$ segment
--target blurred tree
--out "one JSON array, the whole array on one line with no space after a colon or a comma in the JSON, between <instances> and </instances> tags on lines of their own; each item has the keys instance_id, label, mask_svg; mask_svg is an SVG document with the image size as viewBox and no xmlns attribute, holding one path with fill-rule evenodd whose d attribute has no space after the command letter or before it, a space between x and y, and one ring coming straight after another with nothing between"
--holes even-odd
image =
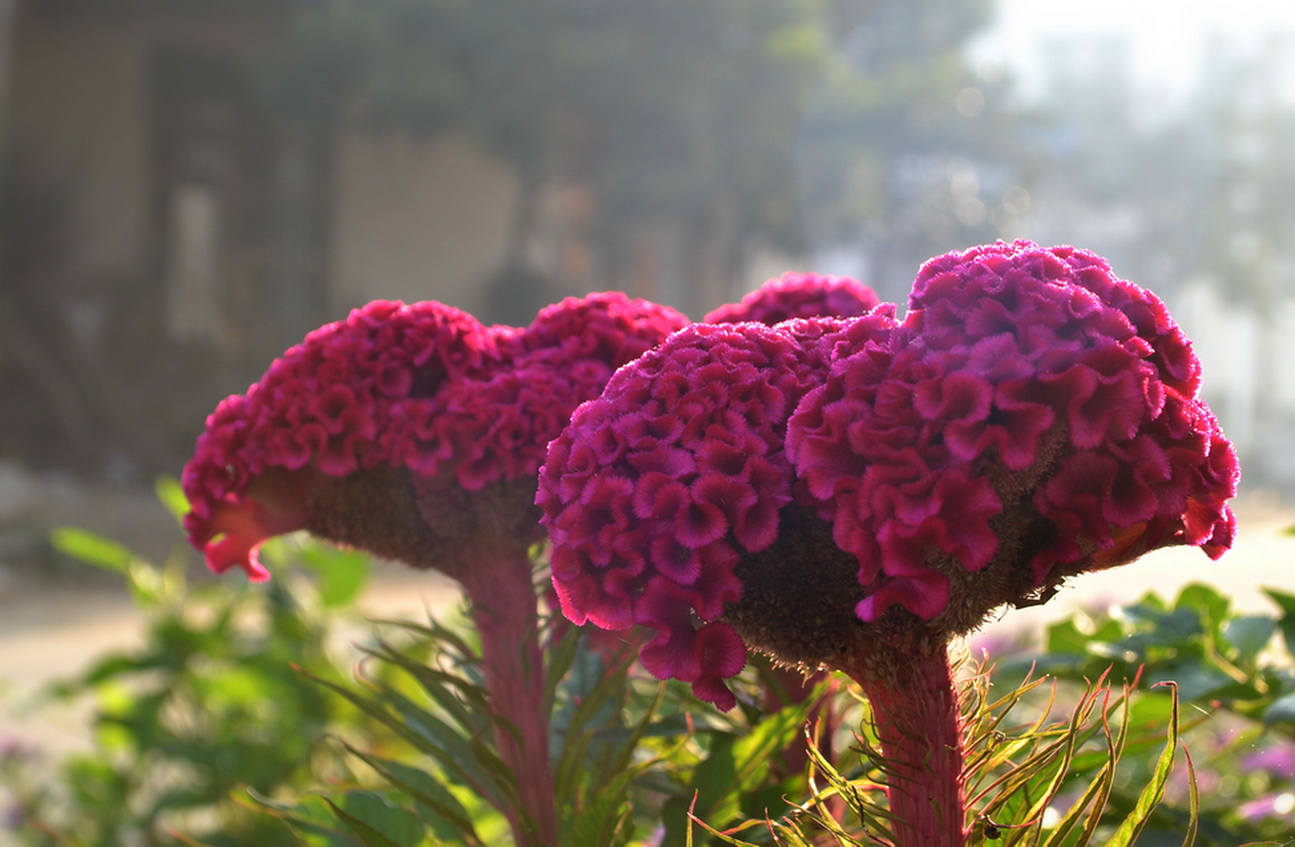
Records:
<instances>
[{"instance_id":1,"label":"blurred tree","mask_svg":"<svg viewBox=\"0 0 1295 847\"><path fill-rule=\"evenodd\" d=\"M805 121L800 147L801 190L804 216L817 252L839 256L887 299L904 296L920 261L949 249L1015 235L1021 211L1017 200L1037 158L1022 145L1020 127L1005 95L1011 85L1000 62L974 63L966 48L973 37L992 20L993 0L889 0L855 28L845 43L843 60L819 86Z\"/></svg>"},{"instance_id":2,"label":"blurred tree","mask_svg":"<svg viewBox=\"0 0 1295 847\"><path fill-rule=\"evenodd\" d=\"M1053 162L1035 190L1038 238L1086 244L1109 258L1120 274L1154 290L1187 319L1201 321L1195 337L1206 366L1206 393L1240 451L1250 483L1290 485L1292 466L1283 460L1295 417L1295 403L1282 354L1295 276L1295 217L1288 199L1295 188L1295 163L1287 153L1295 139L1295 99L1290 95L1295 69L1290 63L1292 36L1276 32L1254 41L1218 35L1206 39L1196 78L1180 81L1181 94L1152 100L1140 93L1132 73L1134 44L1127 39L1077 39L1052 44L1050 88L1042 105L1052 141Z\"/></svg>"},{"instance_id":3,"label":"blurred tree","mask_svg":"<svg viewBox=\"0 0 1295 847\"><path fill-rule=\"evenodd\" d=\"M635 244L645 225L665 217L682 225L685 278L697 282L702 264L721 265L720 274L736 280L751 239L791 249L801 244L792 153L804 104L832 58L831 26L862 18L873 0L716 0L712 2L607 0L325 0L302 12L293 72L298 88L292 99L332 110L359 101L368 120L426 137L464 131L513 170L521 187L505 269L525 267L547 189L562 184L583 198L573 225L590 253L590 275L599 285L634 289ZM682 308L697 309L706 304L688 301L689 286L679 287Z\"/></svg>"}]
</instances>

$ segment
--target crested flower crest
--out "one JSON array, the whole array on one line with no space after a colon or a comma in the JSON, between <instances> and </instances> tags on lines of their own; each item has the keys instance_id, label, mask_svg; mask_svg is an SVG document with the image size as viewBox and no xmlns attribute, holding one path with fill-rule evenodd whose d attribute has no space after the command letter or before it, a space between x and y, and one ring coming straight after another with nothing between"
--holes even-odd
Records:
<instances>
[{"instance_id":1,"label":"crested flower crest","mask_svg":"<svg viewBox=\"0 0 1295 847\"><path fill-rule=\"evenodd\" d=\"M425 567L455 568L453 550L474 539L498 535L526 545L539 538L532 504L535 476L548 441L559 433L577 404L596 396L611 373L688 322L680 313L664 307L612 293L569 299L543 310L529 328L485 327L465 312L437 302L373 302L314 332L283 354L245 394L228 397L212 414L181 479L192 508L185 520L192 544L205 552L209 566L219 572L238 565L257 581L268 576L255 554L266 537L301 529Z\"/></svg>"},{"instance_id":2,"label":"crested flower crest","mask_svg":"<svg viewBox=\"0 0 1295 847\"><path fill-rule=\"evenodd\" d=\"M709 313L702 320L706 323L734 323L751 321L772 325L789 319L825 316L848 317L862 314L879 305L880 301L871 288L850 277L805 273L787 272L778 277L767 281L759 288L745 295L740 302L724 305Z\"/></svg>"},{"instance_id":3,"label":"crested flower crest","mask_svg":"<svg viewBox=\"0 0 1295 847\"><path fill-rule=\"evenodd\" d=\"M553 579L566 616L612 630L642 624L657 631L642 657L654 675L690 682L699 696L726 709L735 702L723 680L738 671L750 646L802 667L843 667L867 677L870 646L882 641L928 652L980 624L993 608L1045 599L1067 576L1126 563L1150 549L1173 544L1197 545L1215 559L1231 544L1236 522L1226 502L1237 490L1236 456L1197 392L1200 368L1188 342L1155 296L1115 276L1102 258L1072 247L1043 248L1025 241L989 245L932 259L919 272L903 321L887 306L847 319L692 326L614 376L600 397L582 407L549 449L536 497L552 542Z\"/></svg>"}]
</instances>

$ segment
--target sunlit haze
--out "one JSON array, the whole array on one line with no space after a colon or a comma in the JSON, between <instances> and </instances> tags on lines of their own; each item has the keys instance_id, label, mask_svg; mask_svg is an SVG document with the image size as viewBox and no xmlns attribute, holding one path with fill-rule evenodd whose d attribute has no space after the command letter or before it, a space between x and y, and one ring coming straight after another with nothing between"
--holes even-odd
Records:
<instances>
[{"instance_id":1,"label":"sunlit haze","mask_svg":"<svg viewBox=\"0 0 1295 847\"><path fill-rule=\"evenodd\" d=\"M1174 2L1170 0L1060 0L1041 4L1032 0L999 0L994 24L980 37L977 51L981 56L999 56L1017 76L1020 91L1027 98L1040 92L1039 68L1048 50L1067 41L1099 39L1126 46L1126 58L1133 83L1144 93L1174 97L1183 93L1197 77L1203 50L1213 37L1233 46L1256 45L1272 37L1295 37L1295 6L1270 0L1233 0L1229 2Z\"/></svg>"}]
</instances>

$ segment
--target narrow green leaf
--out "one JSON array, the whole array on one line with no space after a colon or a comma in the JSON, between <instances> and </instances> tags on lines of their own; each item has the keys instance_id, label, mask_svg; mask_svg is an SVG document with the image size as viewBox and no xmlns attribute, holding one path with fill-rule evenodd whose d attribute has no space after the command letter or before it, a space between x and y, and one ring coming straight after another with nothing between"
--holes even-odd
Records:
<instances>
[{"instance_id":1,"label":"narrow green leaf","mask_svg":"<svg viewBox=\"0 0 1295 847\"><path fill-rule=\"evenodd\" d=\"M472 679L454 672L441 670L420 659L413 658L397 650L384 640L379 642L378 648L366 648L364 652L376 659L400 668L417 680L424 691L459 724L470 733L480 733L489 726L491 712L488 691Z\"/></svg>"},{"instance_id":2,"label":"narrow green leaf","mask_svg":"<svg viewBox=\"0 0 1295 847\"><path fill-rule=\"evenodd\" d=\"M294 829L313 834L326 836L332 839L345 838L348 843L353 843L352 839L336 827L336 816L331 813L330 804L324 798L316 796L305 796L294 804L279 802L250 788L246 790L249 801L235 798L241 805L259 814L267 815L290 823Z\"/></svg>"},{"instance_id":3,"label":"narrow green leaf","mask_svg":"<svg viewBox=\"0 0 1295 847\"><path fill-rule=\"evenodd\" d=\"M50 535L51 544L59 551L87 564L126 575L131 563L136 557L129 549L119 543L89 531L73 527L60 526L53 529Z\"/></svg>"},{"instance_id":4,"label":"narrow green leaf","mask_svg":"<svg viewBox=\"0 0 1295 847\"><path fill-rule=\"evenodd\" d=\"M1114 783L1116 769L1122 752L1125 746L1130 723L1129 690L1126 686L1123 698L1113 706L1103 709L1100 719L1106 742L1103 765L1079 799L1073 803L1066 815L1062 818L1044 843L1044 847L1058 847L1063 844L1069 844L1073 847L1085 847L1089 842L1100 820ZM1110 728L1110 714L1122 704L1124 707L1118 735L1113 735ZM1067 840L1079 822L1085 810L1089 810L1084 827L1077 839L1072 842Z\"/></svg>"},{"instance_id":5,"label":"narrow green leaf","mask_svg":"<svg viewBox=\"0 0 1295 847\"><path fill-rule=\"evenodd\" d=\"M546 651L546 673L544 691L543 713L551 715L554 711L554 704L559 683L571 668L581 650L584 639L579 627L571 626L563 633L561 638Z\"/></svg>"},{"instance_id":6,"label":"narrow green leaf","mask_svg":"<svg viewBox=\"0 0 1295 847\"><path fill-rule=\"evenodd\" d=\"M303 670L304 675L338 694L421 751L433 757L459 782L496 807L501 809L511 796L510 785L503 784L480 766L480 760L486 754L481 745L459 737L441 722L418 708L397 692L385 687L379 687L379 702L357 694L346 687ZM386 703L398 706L399 714L394 714L386 708ZM497 772L503 766L496 761L494 767Z\"/></svg>"},{"instance_id":7,"label":"narrow green leaf","mask_svg":"<svg viewBox=\"0 0 1295 847\"><path fill-rule=\"evenodd\" d=\"M617 842L615 835L625 824L631 815L627 794L634 775L629 772L622 772L593 794L593 803L580 810L562 843L571 847L606 847Z\"/></svg>"},{"instance_id":8,"label":"narrow green leaf","mask_svg":"<svg viewBox=\"0 0 1295 847\"><path fill-rule=\"evenodd\" d=\"M476 831L470 814L454 795L429 774L417 768L398 762L368 754L343 741L343 747L375 770L394 787L434 812L442 820L430 822L442 837L459 839L463 844L476 846L484 844Z\"/></svg>"},{"instance_id":9,"label":"narrow green leaf","mask_svg":"<svg viewBox=\"0 0 1295 847\"><path fill-rule=\"evenodd\" d=\"M1185 833L1182 847L1192 847L1196 842L1198 832L1200 803L1199 785L1190 752L1184 744L1183 751L1188 774L1189 806L1189 820L1187 829Z\"/></svg>"},{"instance_id":10,"label":"narrow green leaf","mask_svg":"<svg viewBox=\"0 0 1295 847\"><path fill-rule=\"evenodd\" d=\"M161 503L173 516L177 521L182 523L184 517L190 509L190 505L179 481L173 477L163 476L155 479L154 488L156 495Z\"/></svg>"},{"instance_id":11,"label":"narrow green leaf","mask_svg":"<svg viewBox=\"0 0 1295 847\"><path fill-rule=\"evenodd\" d=\"M326 797L325 800L336 816L361 838L366 847L417 847L424 837L423 826L412 813L394 806L374 792L352 791L345 795L341 806Z\"/></svg>"},{"instance_id":12,"label":"narrow green leaf","mask_svg":"<svg viewBox=\"0 0 1295 847\"><path fill-rule=\"evenodd\" d=\"M415 704L402 694L390 688L380 687L381 697L395 708L404 727L413 734L421 748L435 757L443 767L480 796L501 810L513 804L515 800L515 788L510 771L480 737L464 737L451 726Z\"/></svg>"},{"instance_id":13,"label":"narrow green leaf","mask_svg":"<svg viewBox=\"0 0 1295 847\"><path fill-rule=\"evenodd\" d=\"M560 742L556 751L555 792L562 803L574 802L578 788L588 777L595 747L612 760L607 765L607 772L614 773L627 766L639 741L646 731L660 704L664 689L658 685L657 694L627 738L620 718L627 688L627 664L622 663L612 668L605 668L603 661L597 655L583 654L579 664L589 661L598 672L589 674L596 683L592 688L581 692L569 692L565 700L575 704L572 710L557 715L565 720L564 724L554 724ZM608 729L625 740L618 748L609 742Z\"/></svg>"},{"instance_id":14,"label":"narrow green leaf","mask_svg":"<svg viewBox=\"0 0 1295 847\"><path fill-rule=\"evenodd\" d=\"M1177 686L1172 682L1165 682L1170 687L1172 707L1165 747L1152 773L1150 782L1140 792L1134 808L1107 842L1107 847L1127 847L1133 843L1145 825L1155 807L1161 801L1176 755L1179 742L1179 704Z\"/></svg>"}]
</instances>

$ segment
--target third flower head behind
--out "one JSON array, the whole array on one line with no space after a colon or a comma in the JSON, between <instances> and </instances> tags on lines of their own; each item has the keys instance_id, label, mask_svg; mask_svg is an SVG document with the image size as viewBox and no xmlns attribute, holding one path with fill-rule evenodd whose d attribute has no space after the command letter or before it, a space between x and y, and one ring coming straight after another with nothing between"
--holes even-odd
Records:
<instances>
[{"instance_id":1,"label":"third flower head behind","mask_svg":"<svg viewBox=\"0 0 1295 847\"><path fill-rule=\"evenodd\" d=\"M642 661L656 676L689 681L700 698L730 709L735 701L724 680L740 671L749 647L803 668L832 667L865 677L908 650L928 654L977 626L998 606L1034 602L1076 573L1122 565L1159 546L1193 544L1215 558L1230 546L1236 522L1225 502L1235 494L1238 472L1234 452L1198 394L1199 366L1188 342L1155 296L1115 276L1103 260L1086 251L1018 243L986 246L933 259L921 268L903 321L886 305L853 318L690 327L615 375L599 398L583 406L549 451L537 496L553 546L553 577L567 616L613 630L641 624L656 630Z\"/></svg>"}]
</instances>

